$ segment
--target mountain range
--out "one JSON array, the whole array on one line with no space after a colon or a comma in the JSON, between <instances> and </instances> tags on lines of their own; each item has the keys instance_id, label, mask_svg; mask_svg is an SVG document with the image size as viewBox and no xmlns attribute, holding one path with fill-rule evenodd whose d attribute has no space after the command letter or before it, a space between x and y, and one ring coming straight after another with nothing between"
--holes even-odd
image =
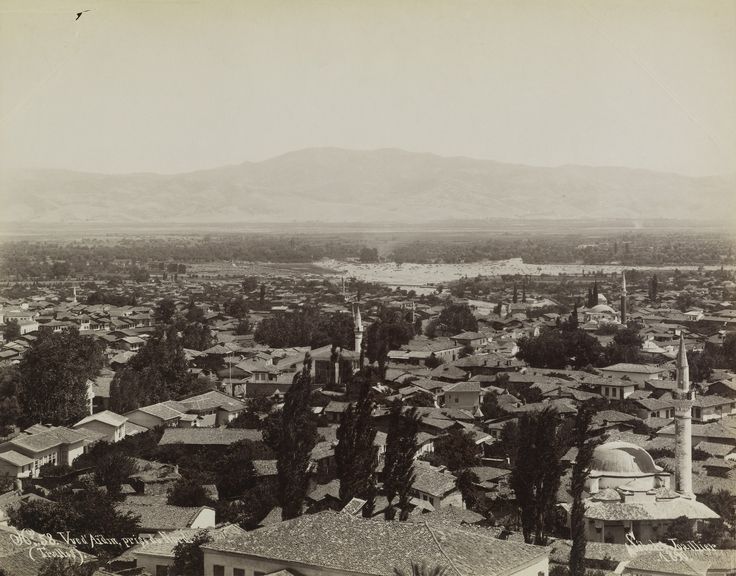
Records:
<instances>
[{"instance_id":1,"label":"mountain range","mask_svg":"<svg viewBox=\"0 0 736 576\"><path fill-rule=\"evenodd\" d=\"M28 170L0 176L0 223L45 224L103 223L133 225L168 224L286 222L420 222L493 218L544 219L671 219L736 221L736 175L695 177L628 168L575 166L537 167L461 157L448 157L390 149L363 151L328 148L315 148L292 152L272 159L172 175L146 173L100 174L50 169Z\"/></svg>"}]
</instances>

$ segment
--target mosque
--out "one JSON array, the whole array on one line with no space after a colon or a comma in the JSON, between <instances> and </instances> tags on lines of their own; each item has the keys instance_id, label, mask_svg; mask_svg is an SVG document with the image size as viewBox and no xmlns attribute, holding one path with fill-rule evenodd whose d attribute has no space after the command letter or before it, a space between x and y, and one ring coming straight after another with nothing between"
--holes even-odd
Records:
<instances>
[{"instance_id":1,"label":"mosque","mask_svg":"<svg viewBox=\"0 0 736 576\"><path fill-rule=\"evenodd\" d=\"M676 468L673 487L670 474L655 464L651 455L641 447L627 442L615 441L604 443L594 450L590 473L586 482L586 491L591 495L585 502L585 528L588 541L623 544L633 536L638 542L661 541L670 523L678 517L684 516L691 520L696 529L699 522L716 519L720 517L704 504L697 501L692 490L692 448L691 409L694 396L689 384L689 371L684 343L681 337L677 363L677 389L675 401L675 445Z\"/></svg>"}]
</instances>

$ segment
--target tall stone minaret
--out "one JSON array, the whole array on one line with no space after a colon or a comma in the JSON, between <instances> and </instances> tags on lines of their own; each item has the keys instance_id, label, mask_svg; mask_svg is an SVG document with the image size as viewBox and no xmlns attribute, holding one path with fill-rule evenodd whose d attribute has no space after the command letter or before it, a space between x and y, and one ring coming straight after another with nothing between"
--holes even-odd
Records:
<instances>
[{"instance_id":1,"label":"tall stone minaret","mask_svg":"<svg viewBox=\"0 0 736 576\"><path fill-rule=\"evenodd\" d=\"M622 324L626 324L627 316L627 289L626 284L625 271L622 271L622 282L621 305L621 311L620 318Z\"/></svg>"},{"instance_id":2,"label":"tall stone minaret","mask_svg":"<svg viewBox=\"0 0 736 576\"><path fill-rule=\"evenodd\" d=\"M360 353L362 345L363 333L364 332L360 310L359 302L358 304L356 301L354 311L354 352Z\"/></svg>"},{"instance_id":3,"label":"tall stone minaret","mask_svg":"<svg viewBox=\"0 0 736 576\"><path fill-rule=\"evenodd\" d=\"M684 497L694 499L692 488L692 420L691 414L693 399L693 394L690 389L689 374L689 369L683 335L681 334L678 354L676 363L677 369L677 383L674 400L675 408L675 490Z\"/></svg>"},{"instance_id":4,"label":"tall stone minaret","mask_svg":"<svg viewBox=\"0 0 736 576\"><path fill-rule=\"evenodd\" d=\"M73 303L76 304L78 303L77 296L77 292L76 285L74 285L73 288Z\"/></svg>"}]
</instances>

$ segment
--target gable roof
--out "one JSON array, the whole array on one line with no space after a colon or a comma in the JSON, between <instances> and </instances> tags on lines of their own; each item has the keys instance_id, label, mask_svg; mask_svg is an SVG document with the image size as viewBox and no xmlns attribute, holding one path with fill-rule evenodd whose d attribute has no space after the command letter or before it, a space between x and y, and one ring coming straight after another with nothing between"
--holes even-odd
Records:
<instances>
[{"instance_id":1,"label":"gable roof","mask_svg":"<svg viewBox=\"0 0 736 576\"><path fill-rule=\"evenodd\" d=\"M258 441L262 441L263 438L261 430L249 429L223 428L167 428L164 431L158 445L164 445L181 443L187 445L229 445L243 440Z\"/></svg>"},{"instance_id":2,"label":"gable roof","mask_svg":"<svg viewBox=\"0 0 736 576\"><path fill-rule=\"evenodd\" d=\"M546 549L526 544L495 539L483 531L428 523L374 521L329 511L323 513L307 515L256 530L227 542L214 542L201 546L205 553L209 550L295 562L308 565L379 576L394 576L394 569L408 569L411 561L443 566L463 576L502 576L518 568L544 559L547 555Z\"/></svg>"}]
</instances>

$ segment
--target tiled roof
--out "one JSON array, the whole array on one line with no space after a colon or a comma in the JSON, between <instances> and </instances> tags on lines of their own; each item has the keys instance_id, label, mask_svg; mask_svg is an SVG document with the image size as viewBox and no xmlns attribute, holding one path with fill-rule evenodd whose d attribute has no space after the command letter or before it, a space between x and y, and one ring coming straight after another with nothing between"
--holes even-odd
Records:
<instances>
[{"instance_id":1,"label":"tiled roof","mask_svg":"<svg viewBox=\"0 0 736 576\"><path fill-rule=\"evenodd\" d=\"M451 384L445 388L445 392L471 392L480 393L480 383L476 381L469 381L467 382L462 382Z\"/></svg>"},{"instance_id":2,"label":"tiled roof","mask_svg":"<svg viewBox=\"0 0 736 576\"><path fill-rule=\"evenodd\" d=\"M179 401L189 410L194 411L206 411L220 409L230 412L236 412L245 409L246 405L240 400L218 391L209 391L202 394Z\"/></svg>"},{"instance_id":3,"label":"tiled roof","mask_svg":"<svg viewBox=\"0 0 736 576\"><path fill-rule=\"evenodd\" d=\"M166 504L166 497L149 496L129 496L126 500L119 504L118 509L124 512L129 512L140 517L141 530L147 531L180 529L189 527L196 518L205 507L182 507Z\"/></svg>"},{"instance_id":4,"label":"tiled roof","mask_svg":"<svg viewBox=\"0 0 736 576\"><path fill-rule=\"evenodd\" d=\"M116 427L120 426L126 423L128 419L124 416L119 415L109 410L107 410L88 416L76 423L74 427L80 426L90 422L96 421Z\"/></svg>"},{"instance_id":5,"label":"tiled roof","mask_svg":"<svg viewBox=\"0 0 736 576\"><path fill-rule=\"evenodd\" d=\"M414 467L415 480L412 486L414 490L433 496L442 497L446 494L456 489L456 477L448 472L442 472L418 461Z\"/></svg>"},{"instance_id":6,"label":"tiled roof","mask_svg":"<svg viewBox=\"0 0 736 576\"><path fill-rule=\"evenodd\" d=\"M656 374L667 370L667 369L660 367L644 364L619 363L604 368L600 368L600 370L607 371L628 372L646 374Z\"/></svg>"},{"instance_id":7,"label":"tiled roof","mask_svg":"<svg viewBox=\"0 0 736 576\"><path fill-rule=\"evenodd\" d=\"M253 429L219 428L166 428L159 442L159 445L175 444L180 443L187 445L229 445L243 440L262 441L263 437L261 431Z\"/></svg>"},{"instance_id":8,"label":"tiled roof","mask_svg":"<svg viewBox=\"0 0 736 576\"><path fill-rule=\"evenodd\" d=\"M125 414L126 416L137 411L143 412L147 414L152 415L165 421L172 420L181 416L183 411L176 410L162 403L159 403L139 408Z\"/></svg>"},{"instance_id":9,"label":"tiled roof","mask_svg":"<svg viewBox=\"0 0 736 576\"><path fill-rule=\"evenodd\" d=\"M5 461L16 466L24 466L28 465L33 464L33 460L15 451L11 450L6 452L0 453L0 459Z\"/></svg>"},{"instance_id":10,"label":"tiled roof","mask_svg":"<svg viewBox=\"0 0 736 576\"><path fill-rule=\"evenodd\" d=\"M667 500L657 500L650 502L627 503L619 502L595 502L590 500L586 501L585 518L615 521L628 520L672 520L681 516L686 516L692 519L714 519L720 517L701 502L682 498Z\"/></svg>"},{"instance_id":11,"label":"tiled roof","mask_svg":"<svg viewBox=\"0 0 736 576\"><path fill-rule=\"evenodd\" d=\"M513 542L498 540L479 530L459 528L428 523L374 521L334 512L324 512L305 516L249 532L241 538L226 542L217 542L204 545L203 550L215 550L300 563L307 565L380 576L394 576L394 569L409 569L411 561L446 567L465 576L500 576L522 565L545 558L547 552L544 548Z\"/></svg>"}]
</instances>

